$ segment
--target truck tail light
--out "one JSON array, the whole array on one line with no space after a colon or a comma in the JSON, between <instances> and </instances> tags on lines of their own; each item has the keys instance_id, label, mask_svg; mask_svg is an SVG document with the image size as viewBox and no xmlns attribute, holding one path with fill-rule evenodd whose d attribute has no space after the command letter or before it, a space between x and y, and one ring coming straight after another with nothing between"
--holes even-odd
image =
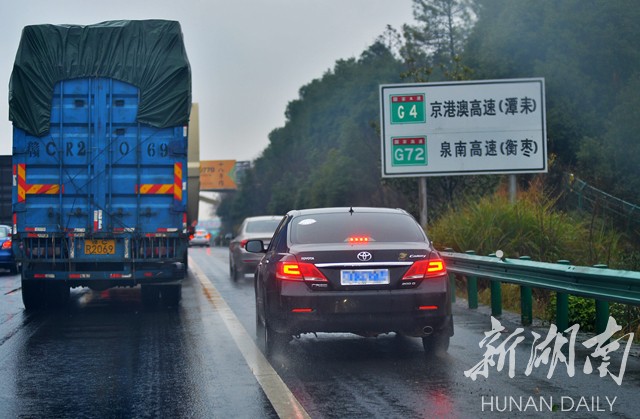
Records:
<instances>
[{"instance_id":1,"label":"truck tail light","mask_svg":"<svg viewBox=\"0 0 640 419\"><path fill-rule=\"evenodd\" d=\"M293 256L289 255L276 263L276 278L281 280L298 281L321 282L328 282L327 279L313 263L299 262Z\"/></svg>"},{"instance_id":2,"label":"truck tail light","mask_svg":"<svg viewBox=\"0 0 640 419\"><path fill-rule=\"evenodd\" d=\"M404 281L418 280L441 276L446 273L446 266L443 260L439 258L427 259L414 262L404 275L402 279Z\"/></svg>"}]
</instances>

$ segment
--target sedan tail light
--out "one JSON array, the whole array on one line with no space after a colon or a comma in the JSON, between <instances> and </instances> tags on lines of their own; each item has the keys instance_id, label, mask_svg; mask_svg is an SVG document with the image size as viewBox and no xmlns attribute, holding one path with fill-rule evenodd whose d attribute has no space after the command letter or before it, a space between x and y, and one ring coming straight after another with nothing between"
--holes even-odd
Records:
<instances>
[{"instance_id":1,"label":"sedan tail light","mask_svg":"<svg viewBox=\"0 0 640 419\"><path fill-rule=\"evenodd\" d=\"M298 281L321 282L328 282L327 278L326 278L314 264L305 262L299 262L292 256L288 256L276 263L276 278L283 280Z\"/></svg>"},{"instance_id":2,"label":"sedan tail light","mask_svg":"<svg viewBox=\"0 0 640 419\"><path fill-rule=\"evenodd\" d=\"M402 278L403 281L417 280L440 276L447 273L445 262L439 258L427 259L414 262Z\"/></svg>"},{"instance_id":3,"label":"sedan tail light","mask_svg":"<svg viewBox=\"0 0 640 419\"><path fill-rule=\"evenodd\" d=\"M12 241L10 240L8 240L2 243L2 249L10 249L12 246Z\"/></svg>"}]
</instances>

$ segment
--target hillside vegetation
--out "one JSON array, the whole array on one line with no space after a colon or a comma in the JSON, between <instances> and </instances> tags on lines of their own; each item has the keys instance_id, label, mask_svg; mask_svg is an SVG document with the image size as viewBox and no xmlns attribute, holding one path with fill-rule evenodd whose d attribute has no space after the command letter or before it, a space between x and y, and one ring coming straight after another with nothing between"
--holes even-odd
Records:
<instances>
[{"instance_id":1,"label":"hillside vegetation","mask_svg":"<svg viewBox=\"0 0 640 419\"><path fill-rule=\"evenodd\" d=\"M298 98L287 105L285 126L275 128L269 135L269 145L253 163L237 192L225 195L217 211L227 232L249 215L280 214L295 208L349 205L402 207L418 216L418 183L416 179L385 179L380 176L379 84L452 80L544 77L546 88L549 173L541 175L519 175L520 202L511 209L500 193L501 176L463 176L428 178L429 229L442 245L488 252L502 246L508 253L529 255L536 260L571 259L575 264L600 262L633 266L634 255L625 258L626 248L638 246L608 232L592 217L580 221L569 215L570 208L561 207L562 199L533 197L525 192L535 178L549 197L560 197L564 173L571 171L594 186L631 203L638 204L640 147L639 139L640 77L640 9L634 0L535 0L414 0L415 21L400 28L389 28L358 57L339 60L329 72L301 87ZM473 234L458 225L454 217L469 217L473 212L480 217ZM511 227L498 231L492 229L497 220ZM492 207L503 205L503 215L492 214ZM452 231L452 237L436 233L440 229ZM530 229L535 225L541 229L536 234Z\"/></svg>"}]
</instances>

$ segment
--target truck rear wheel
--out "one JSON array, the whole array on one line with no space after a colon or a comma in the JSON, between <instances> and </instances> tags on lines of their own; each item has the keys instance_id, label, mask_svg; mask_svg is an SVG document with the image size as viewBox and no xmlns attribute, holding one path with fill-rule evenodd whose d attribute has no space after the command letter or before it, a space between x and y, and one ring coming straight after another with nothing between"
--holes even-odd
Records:
<instances>
[{"instance_id":1,"label":"truck rear wheel","mask_svg":"<svg viewBox=\"0 0 640 419\"><path fill-rule=\"evenodd\" d=\"M49 306L56 308L60 308L64 307L68 304L70 296L70 289L68 285L64 283L50 283L43 287L44 293L44 297Z\"/></svg>"},{"instance_id":2,"label":"truck rear wheel","mask_svg":"<svg viewBox=\"0 0 640 419\"><path fill-rule=\"evenodd\" d=\"M44 308L61 308L66 306L70 297L70 289L68 285L64 283L48 283L30 280L26 282L23 278L22 283L22 299L26 310L38 310Z\"/></svg>"},{"instance_id":3,"label":"truck rear wheel","mask_svg":"<svg viewBox=\"0 0 640 419\"><path fill-rule=\"evenodd\" d=\"M22 297L25 308L27 311L37 310L43 307L44 299L44 295L43 288L41 283L36 281L25 281L23 278L21 288L22 286Z\"/></svg>"},{"instance_id":4,"label":"truck rear wheel","mask_svg":"<svg viewBox=\"0 0 640 419\"><path fill-rule=\"evenodd\" d=\"M172 284L170 285L163 285L161 289L162 298L165 305L170 306L177 307L181 299L181 284Z\"/></svg>"},{"instance_id":5,"label":"truck rear wheel","mask_svg":"<svg viewBox=\"0 0 640 419\"><path fill-rule=\"evenodd\" d=\"M155 307L158 303L160 295L160 288L156 285L141 285L141 299L144 306L150 308Z\"/></svg>"}]
</instances>

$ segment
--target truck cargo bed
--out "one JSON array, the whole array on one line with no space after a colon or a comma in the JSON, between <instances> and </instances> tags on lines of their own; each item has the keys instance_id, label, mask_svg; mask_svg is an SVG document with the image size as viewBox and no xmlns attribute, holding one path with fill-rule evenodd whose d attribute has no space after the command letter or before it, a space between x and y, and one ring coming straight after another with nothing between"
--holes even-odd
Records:
<instances>
[{"instance_id":1,"label":"truck cargo bed","mask_svg":"<svg viewBox=\"0 0 640 419\"><path fill-rule=\"evenodd\" d=\"M50 134L37 138L14 126L14 155L13 164L15 181L14 230L23 240L18 257L31 268L26 271L36 273L46 269L57 275L69 270L69 278L79 282L83 279L149 278L149 267L157 279L179 271L168 266L148 265L156 262L165 264L184 263L186 256L186 182L187 136L186 127L158 128L136 122L138 91L136 87L109 78L85 78L59 82L54 88Z\"/></svg>"}]
</instances>

